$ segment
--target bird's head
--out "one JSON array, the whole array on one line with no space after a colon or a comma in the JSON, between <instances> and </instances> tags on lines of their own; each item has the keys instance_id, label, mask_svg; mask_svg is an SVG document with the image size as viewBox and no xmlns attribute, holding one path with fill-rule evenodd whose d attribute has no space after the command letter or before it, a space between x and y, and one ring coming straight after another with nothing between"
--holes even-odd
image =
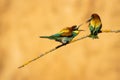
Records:
<instances>
[{"instance_id":1,"label":"bird's head","mask_svg":"<svg viewBox=\"0 0 120 80\"><path fill-rule=\"evenodd\" d=\"M100 20L100 18L98 14L94 13L91 15L91 17L85 22L87 23L94 19L96 19Z\"/></svg>"},{"instance_id":2,"label":"bird's head","mask_svg":"<svg viewBox=\"0 0 120 80\"><path fill-rule=\"evenodd\" d=\"M73 31L85 31L83 30L79 30L80 26L84 25L82 24L78 25L77 27L77 25L73 25L72 28Z\"/></svg>"},{"instance_id":3,"label":"bird's head","mask_svg":"<svg viewBox=\"0 0 120 80\"><path fill-rule=\"evenodd\" d=\"M70 28L73 30L78 30L77 25L74 25Z\"/></svg>"}]
</instances>

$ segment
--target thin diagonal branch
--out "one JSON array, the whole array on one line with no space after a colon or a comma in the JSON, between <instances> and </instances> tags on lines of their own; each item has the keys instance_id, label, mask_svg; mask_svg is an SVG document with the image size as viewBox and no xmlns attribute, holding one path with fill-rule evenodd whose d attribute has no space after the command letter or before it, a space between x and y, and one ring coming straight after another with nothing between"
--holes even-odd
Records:
<instances>
[{"instance_id":1,"label":"thin diagonal branch","mask_svg":"<svg viewBox=\"0 0 120 80\"><path fill-rule=\"evenodd\" d=\"M66 45L68 45L66 44L63 44L59 45L56 47L42 54L41 54L37 57L33 59L22 65L17 68L20 68L25 67L25 66L34 61L46 55L51 52L56 50L57 49ZM74 40L69 43L68 44L70 44L79 40L80 40L84 39L88 37L88 35L86 36L84 36L75 40Z\"/></svg>"},{"instance_id":2,"label":"thin diagonal branch","mask_svg":"<svg viewBox=\"0 0 120 80\"><path fill-rule=\"evenodd\" d=\"M89 35L85 35L87 36L84 36L75 40L71 41L70 43L71 43L84 39L88 37L89 37Z\"/></svg>"},{"instance_id":3,"label":"thin diagonal branch","mask_svg":"<svg viewBox=\"0 0 120 80\"><path fill-rule=\"evenodd\" d=\"M62 45L59 45L56 47L46 52L41 54L37 57L33 59L22 65L17 68L22 68L23 67L36 60L42 57L55 50L63 46L64 46L64 44L60 44Z\"/></svg>"}]
</instances>

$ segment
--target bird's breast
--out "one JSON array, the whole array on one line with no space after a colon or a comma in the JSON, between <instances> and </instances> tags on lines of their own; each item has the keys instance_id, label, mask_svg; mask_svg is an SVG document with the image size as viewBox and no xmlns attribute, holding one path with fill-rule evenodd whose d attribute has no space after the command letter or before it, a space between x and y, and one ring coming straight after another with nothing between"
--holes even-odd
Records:
<instances>
[{"instance_id":1,"label":"bird's breast","mask_svg":"<svg viewBox=\"0 0 120 80\"><path fill-rule=\"evenodd\" d=\"M99 20L92 20L90 23L92 26L97 27L97 26L101 25L101 21Z\"/></svg>"}]
</instances>

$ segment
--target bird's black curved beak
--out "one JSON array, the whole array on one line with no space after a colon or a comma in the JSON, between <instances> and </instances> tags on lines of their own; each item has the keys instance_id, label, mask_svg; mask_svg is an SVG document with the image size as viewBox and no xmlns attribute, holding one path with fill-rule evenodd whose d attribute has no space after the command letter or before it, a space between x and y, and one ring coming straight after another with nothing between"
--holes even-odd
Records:
<instances>
[{"instance_id":1,"label":"bird's black curved beak","mask_svg":"<svg viewBox=\"0 0 120 80\"><path fill-rule=\"evenodd\" d=\"M80 27L81 26L84 24L79 24L81 25L78 25L76 29L78 30Z\"/></svg>"},{"instance_id":2,"label":"bird's black curved beak","mask_svg":"<svg viewBox=\"0 0 120 80\"><path fill-rule=\"evenodd\" d=\"M84 30L78 29L84 24L81 24L77 26L76 29L76 30L81 31L86 31Z\"/></svg>"},{"instance_id":3,"label":"bird's black curved beak","mask_svg":"<svg viewBox=\"0 0 120 80\"><path fill-rule=\"evenodd\" d=\"M85 22L87 23L91 21L92 17L91 17Z\"/></svg>"}]
</instances>

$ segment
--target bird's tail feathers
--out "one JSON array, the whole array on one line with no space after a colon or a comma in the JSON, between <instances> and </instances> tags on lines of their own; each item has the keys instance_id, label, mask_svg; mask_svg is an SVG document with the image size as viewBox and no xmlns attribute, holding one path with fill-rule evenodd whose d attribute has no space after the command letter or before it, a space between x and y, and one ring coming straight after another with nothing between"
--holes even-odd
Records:
<instances>
[{"instance_id":1,"label":"bird's tail feathers","mask_svg":"<svg viewBox=\"0 0 120 80\"><path fill-rule=\"evenodd\" d=\"M50 38L50 36L40 36L40 38Z\"/></svg>"}]
</instances>

